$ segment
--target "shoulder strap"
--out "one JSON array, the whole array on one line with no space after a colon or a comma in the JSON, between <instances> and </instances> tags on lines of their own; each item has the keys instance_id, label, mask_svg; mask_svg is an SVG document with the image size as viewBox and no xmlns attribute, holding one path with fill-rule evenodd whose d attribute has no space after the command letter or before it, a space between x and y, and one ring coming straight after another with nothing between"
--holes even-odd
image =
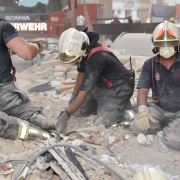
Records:
<instances>
[{"instance_id":1,"label":"shoulder strap","mask_svg":"<svg viewBox=\"0 0 180 180\"><path fill-rule=\"evenodd\" d=\"M112 52L108 47L103 44L99 42L97 43L103 46L99 47L97 47L90 50L92 51L88 53L87 61L89 59L91 55L92 55L96 52L98 51L102 51L111 52L112 54Z\"/></svg>"},{"instance_id":2,"label":"shoulder strap","mask_svg":"<svg viewBox=\"0 0 180 180\"><path fill-rule=\"evenodd\" d=\"M158 101L158 97L156 96L158 96L158 92L156 84L155 73L155 69L154 56L152 59L151 69L152 83L152 98L153 98L155 103L156 103L160 102Z\"/></svg>"}]
</instances>

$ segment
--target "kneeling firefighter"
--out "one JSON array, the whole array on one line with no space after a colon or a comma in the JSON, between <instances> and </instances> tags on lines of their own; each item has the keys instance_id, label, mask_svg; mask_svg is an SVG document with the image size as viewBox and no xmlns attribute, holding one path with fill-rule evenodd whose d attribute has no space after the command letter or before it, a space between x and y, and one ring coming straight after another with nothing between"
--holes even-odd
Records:
<instances>
[{"instance_id":1,"label":"kneeling firefighter","mask_svg":"<svg viewBox=\"0 0 180 180\"><path fill-rule=\"evenodd\" d=\"M40 139L46 139L50 137L50 134L46 131L56 130L55 124L47 117L42 113L42 107L37 106L33 104L25 93L17 88L14 82L15 80L15 69L12 63L9 51L10 48L13 52L23 59L28 60L32 59L39 53L44 49L41 42L35 40L31 43L28 44L18 33L12 25L7 20L0 19L0 37L1 35L0 42L0 137L14 139L18 138L23 139L33 140ZM13 71L11 74L11 70Z\"/></svg>"},{"instance_id":2,"label":"kneeling firefighter","mask_svg":"<svg viewBox=\"0 0 180 180\"><path fill-rule=\"evenodd\" d=\"M108 127L120 121L122 113L130 103L130 97L132 96L134 88L134 74L130 73L108 47L98 42L99 38L99 34L95 32L88 32L86 28L83 32L78 31L73 28L70 28L64 32L60 37L59 42L59 49L60 61L62 62L62 66L67 67L71 67L77 65L78 74L75 87L69 102L69 108L63 112L60 113L57 124L57 129L59 133L65 132L67 126L67 122L72 114L78 117L85 117L91 115L98 115L94 125L103 124ZM132 77L128 76L131 74Z\"/></svg>"},{"instance_id":3,"label":"kneeling firefighter","mask_svg":"<svg viewBox=\"0 0 180 180\"><path fill-rule=\"evenodd\" d=\"M138 112L135 119L131 124L130 129L133 131L137 131L144 134L154 134L159 131L163 131L163 135L164 143L169 147L176 150L180 150L180 97L179 93L180 85L180 54L179 50L180 42L180 36L178 27L173 23L167 21L163 21L165 22L158 24L153 33L153 52L157 55L147 60L146 60L143 66L139 80L137 85L138 91L137 102L138 100ZM152 94L153 102L147 102L147 97L150 87L152 90Z\"/></svg>"}]
</instances>

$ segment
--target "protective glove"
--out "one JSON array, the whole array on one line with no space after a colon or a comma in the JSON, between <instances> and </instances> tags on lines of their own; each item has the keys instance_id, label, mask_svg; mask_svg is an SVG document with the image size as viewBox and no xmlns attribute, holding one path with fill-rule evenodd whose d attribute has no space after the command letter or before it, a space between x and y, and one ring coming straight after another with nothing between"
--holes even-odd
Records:
<instances>
[{"instance_id":1,"label":"protective glove","mask_svg":"<svg viewBox=\"0 0 180 180\"><path fill-rule=\"evenodd\" d=\"M74 100L75 100L78 95L78 93L74 92L73 92L71 97L69 101L69 105L71 105Z\"/></svg>"},{"instance_id":2,"label":"protective glove","mask_svg":"<svg viewBox=\"0 0 180 180\"><path fill-rule=\"evenodd\" d=\"M140 105L138 108L138 115L136 119L136 124L138 129L147 130L149 128L150 128L149 120L150 120L155 123L157 122L153 119L153 118L148 112L148 107L144 105Z\"/></svg>"},{"instance_id":3,"label":"protective glove","mask_svg":"<svg viewBox=\"0 0 180 180\"><path fill-rule=\"evenodd\" d=\"M66 128L67 128L67 122L70 118L71 114L70 113L66 111L62 111L60 117L59 117L57 122L56 125L57 131L60 133L64 133Z\"/></svg>"},{"instance_id":4,"label":"protective glove","mask_svg":"<svg viewBox=\"0 0 180 180\"><path fill-rule=\"evenodd\" d=\"M34 43L38 44L39 48L38 54L39 52L40 54L43 50L43 46L41 42L42 41L37 40L33 40L32 43Z\"/></svg>"}]
</instances>

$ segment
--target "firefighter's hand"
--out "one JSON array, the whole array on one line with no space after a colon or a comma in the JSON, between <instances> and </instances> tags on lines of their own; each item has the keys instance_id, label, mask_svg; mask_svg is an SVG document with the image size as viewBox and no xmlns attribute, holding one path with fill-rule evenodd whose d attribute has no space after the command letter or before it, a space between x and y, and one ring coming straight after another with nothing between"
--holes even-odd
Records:
<instances>
[{"instance_id":1,"label":"firefighter's hand","mask_svg":"<svg viewBox=\"0 0 180 180\"><path fill-rule=\"evenodd\" d=\"M70 113L66 111L62 111L59 117L58 116L58 120L56 124L57 131L60 133L65 133L65 131L67 127L67 122L70 118L71 114Z\"/></svg>"},{"instance_id":2,"label":"firefighter's hand","mask_svg":"<svg viewBox=\"0 0 180 180\"><path fill-rule=\"evenodd\" d=\"M32 43L36 43L39 47L39 49L38 53L41 53L43 50L43 46L41 42L42 41L37 40L33 40Z\"/></svg>"},{"instance_id":3,"label":"firefighter's hand","mask_svg":"<svg viewBox=\"0 0 180 180\"><path fill-rule=\"evenodd\" d=\"M153 118L148 112L148 107L144 105L140 105L138 108L138 115L136 119L135 119L137 127L140 131L140 129L144 130L148 130L150 127L150 125L149 120L153 122L153 123L157 123L156 122Z\"/></svg>"}]
</instances>

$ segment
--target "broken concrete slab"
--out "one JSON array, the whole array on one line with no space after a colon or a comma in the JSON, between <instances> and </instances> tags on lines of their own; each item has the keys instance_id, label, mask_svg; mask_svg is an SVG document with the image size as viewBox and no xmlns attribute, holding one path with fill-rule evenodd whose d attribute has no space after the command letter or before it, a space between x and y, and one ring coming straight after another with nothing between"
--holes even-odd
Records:
<instances>
[{"instance_id":1,"label":"broken concrete slab","mask_svg":"<svg viewBox=\"0 0 180 180\"><path fill-rule=\"evenodd\" d=\"M54 70L56 72L65 72L66 73L67 72L67 68L65 68L60 65L59 65L55 67Z\"/></svg>"},{"instance_id":2,"label":"broken concrete slab","mask_svg":"<svg viewBox=\"0 0 180 180\"><path fill-rule=\"evenodd\" d=\"M53 75L54 78L61 77L66 78L66 76L65 72L55 72Z\"/></svg>"},{"instance_id":3,"label":"broken concrete slab","mask_svg":"<svg viewBox=\"0 0 180 180\"><path fill-rule=\"evenodd\" d=\"M67 78L70 78L74 80L78 77L77 76L78 72L76 71L71 71L67 73Z\"/></svg>"},{"instance_id":4,"label":"broken concrete slab","mask_svg":"<svg viewBox=\"0 0 180 180\"><path fill-rule=\"evenodd\" d=\"M60 65L60 61L56 60L51 60L53 61L44 62L40 62L42 63L36 64L34 65L22 72L18 74L18 78L22 79L21 78L21 77L34 73L35 70L36 72L39 67L43 69L51 67L56 67L54 66Z\"/></svg>"}]
</instances>

